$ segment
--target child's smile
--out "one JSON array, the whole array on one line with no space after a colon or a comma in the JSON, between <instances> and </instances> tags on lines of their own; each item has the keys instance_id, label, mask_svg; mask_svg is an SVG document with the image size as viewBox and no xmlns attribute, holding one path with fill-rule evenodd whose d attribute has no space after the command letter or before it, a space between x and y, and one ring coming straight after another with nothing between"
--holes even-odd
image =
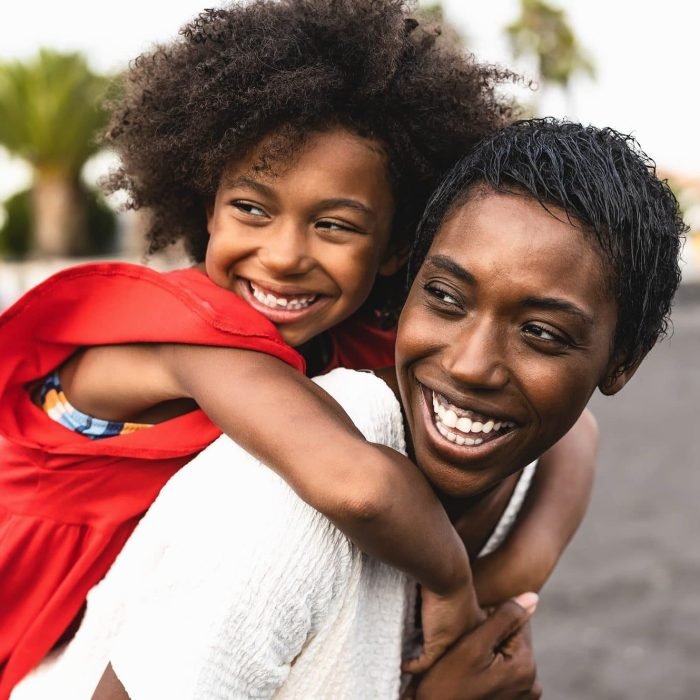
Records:
<instances>
[{"instance_id":1,"label":"child's smile","mask_svg":"<svg viewBox=\"0 0 700 700\"><path fill-rule=\"evenodd\" d=\"M208 216L210 239L205 260L205 270L213 281L237 294L274 323L287 343L296 347L343 320L359 309L369 294L378 274L391 274L396 266L388 254L394 205L384 152L378 142L357 136L341 127L309 136L291 162L273 162L271 169L260 168L261 152L269 142L264 141L248 157L225 172Z\"/></svg>"}]
</instances>

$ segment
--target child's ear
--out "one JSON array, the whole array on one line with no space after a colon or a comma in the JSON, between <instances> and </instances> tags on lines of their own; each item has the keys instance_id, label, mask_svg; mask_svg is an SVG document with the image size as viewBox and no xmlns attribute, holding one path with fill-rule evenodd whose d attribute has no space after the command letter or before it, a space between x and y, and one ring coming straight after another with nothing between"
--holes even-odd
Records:
<instances>
[{"instance_id":1,"label":"child's ear","mask_svg":"<svg viewBox=\"0 0 700 700\"><path fill-rule=\"evenodd\" d=\"M598 386L599 389L604 395L611 396L619 392L633 376L635 374L645 355L642 356L623 369L620 369L620 360L617 358L611 362L605 376Z\"/></svg>"},{"instance_id":2,"label":"child's ear","mask_svg":"<svg viewBox=\"0 0 700 700\"><path fill-rule=\"evenodd\" d=\"M214 213L214 209L215 203L213 198L207 198L204 204L207 223L207 231L210 235L210 229L212 220Z\"/></svg>"},{"instance_id":3,"label":"child's ear","mask_svg":"<svg viewBox=\"0 0 700 700\"><path fill-rule=\"evenodd\" d=\"M398 250L390 249L385 256L377 271L380 276L389 277L397 273L405 264L409 256L410 250Z\"/></svg>"}]
</instances>

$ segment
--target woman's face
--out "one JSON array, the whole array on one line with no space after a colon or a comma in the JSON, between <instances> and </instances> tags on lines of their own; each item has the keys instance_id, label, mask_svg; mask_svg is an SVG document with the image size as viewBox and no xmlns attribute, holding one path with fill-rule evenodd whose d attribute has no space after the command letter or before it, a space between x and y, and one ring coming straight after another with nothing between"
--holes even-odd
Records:
<instances>
[{"instance_id":1,"label":"woman's face","mask_svg":"<svg viewBox=\"0 0 700 700\"><path fill-rule=\"evenodd\" d=\"M412 287L399 324L396 352L397 375L417 461L437 490L452 496L471 496L483 492L534 459L564 435L580 415L596 386L609 376L617 309L608 292L602 262L597 250L564 212L553 208L551 214L529 196L478 191L444 222Z\"/></svg>"}]
</instances>

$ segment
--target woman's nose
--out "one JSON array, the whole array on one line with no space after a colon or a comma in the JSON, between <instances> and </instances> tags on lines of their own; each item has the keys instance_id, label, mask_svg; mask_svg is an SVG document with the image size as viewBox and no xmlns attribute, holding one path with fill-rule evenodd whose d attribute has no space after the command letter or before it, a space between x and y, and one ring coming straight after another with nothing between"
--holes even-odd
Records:
<instances>
[{"instance_id":1,"label":"woman's nose","mask_svg":"<svg viewBox=\"0 0 700 700\"><path fill-rule=\"evenodd\" d=\"M309 252L306 231L300 227L292 225L281 225L269 231L265 241L258 250L258 258L263 266L271 273L278 276L300 275L308 272L314 266L314 261Z\"/></svg>"},{"instance_id":2,"label":"woman's nose","mask_svg":"<svg viewBox=\"0 0 700 700\"><path fill-rule=\"evenodd\" d=\"M509 377L506 358L506 339L502 330L494 320L486 318L476 319L472 318L444 344L442 352L442 365L446 373L458 383L472 387L488 390L498 390L507 384Z\"/></svg>"}]
</instances>

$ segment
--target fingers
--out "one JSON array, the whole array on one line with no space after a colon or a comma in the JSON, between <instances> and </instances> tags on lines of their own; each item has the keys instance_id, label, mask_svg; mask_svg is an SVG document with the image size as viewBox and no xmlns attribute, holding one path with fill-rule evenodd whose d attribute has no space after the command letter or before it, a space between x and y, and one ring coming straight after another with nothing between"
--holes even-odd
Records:
<instances>
[{"instance_id":1,"label":"fingers","mask_svg":"<svg viewBox=\"0 0 700 700\"><path fill-rule=\"evenodd\" d=\"M411 674L418 674L426 672L445 652L446 646L432 648L429 650L424 650L422 654L416 658L403 661L402 666L402 671Z\"/></svg>"},{"instance_id":2,"label":"fingers","mask_svg":"<svg viewBox=\"0 0 700 700\"><path fill-rule=\"evenodd\" d=\"M539 599L536 593L524 593L511 600L507 601L496 608L495 612L479 627L475 630L474 635L479 635L485 643L491 643L491 648L496 649L506 642L512 635L526 623L535 611Z\"/></svg>"}]
</instances>

